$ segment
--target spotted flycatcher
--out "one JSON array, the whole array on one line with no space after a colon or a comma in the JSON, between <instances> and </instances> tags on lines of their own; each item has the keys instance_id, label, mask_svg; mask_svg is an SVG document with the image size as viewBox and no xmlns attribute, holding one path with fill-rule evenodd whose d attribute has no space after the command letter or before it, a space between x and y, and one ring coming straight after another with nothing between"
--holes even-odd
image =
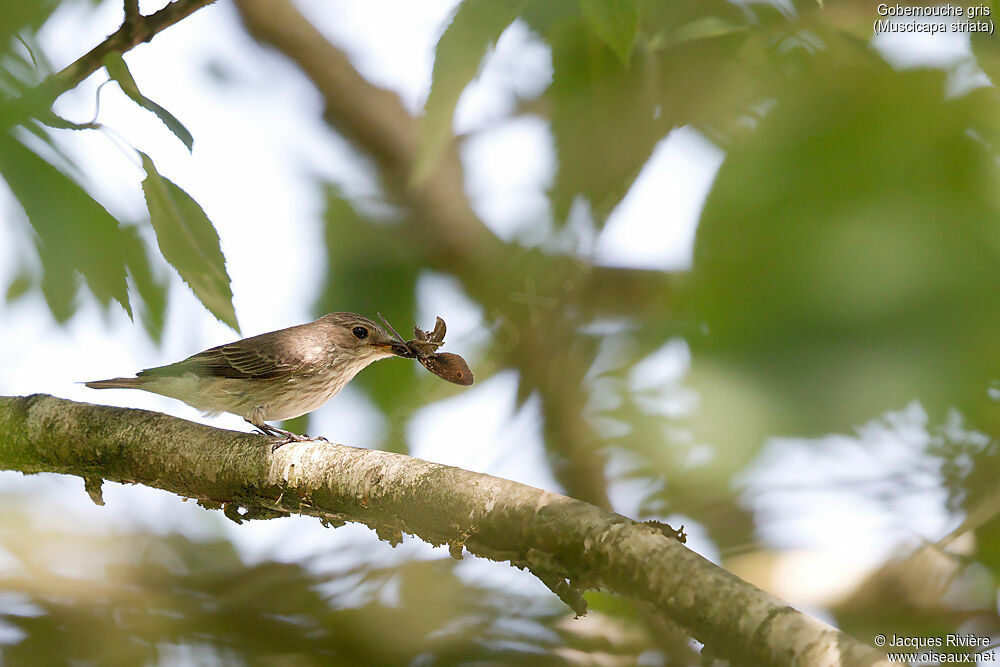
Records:
<instances>
[{"instance_id":1,"label":"spotted flycatcher","mask_svg":"<svg viewBox=\"0 0 1000 667\"><path fill-rule=\"evenodd\" d=\"M291 419L314 410L340 391L357 373L374 361L394 356L413 357L414 353L403 342L392 337L371 320L353 313L339 312L326 315L313 322L255 336L206 350L174 364L142 370L134 378L116 378L84 383L94 389L124 388L140 389L180 400L212 417L226 411L238 415L267 435L283 436L288 441L307 439L269 425L265 421Z\"/></svg>"}]
</instances>

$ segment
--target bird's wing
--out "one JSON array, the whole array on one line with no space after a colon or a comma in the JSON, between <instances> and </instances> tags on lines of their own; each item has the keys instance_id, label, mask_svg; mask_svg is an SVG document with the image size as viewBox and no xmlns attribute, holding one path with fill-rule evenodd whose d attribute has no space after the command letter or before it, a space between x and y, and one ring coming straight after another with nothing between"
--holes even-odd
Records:
<instances>
[{"instance_id":1,"label":"bird's wing","mask_svg":"<svg viewBox=\"0 0 1000 667\"><path fill-rule=\"evenodd\" d=\"M297 354L295 348L287 345L281 345L281 341L273 339L270 334L264 334L206 350L174 364L140 371L139 376L176 376L192 373L204 377L236 378L243 379L274 379L287 376L306 366L308 360Z\"/></svg>"},{"instance_id":2,"label":"bird's wing","mask_svg":"<svg viewBox=\"0 0 1000 667\"><path fill-rule=\"evenodd\" d=\"M239 342L214 348L192 358L202 357L197 360L205 369L209 375L231 378L273 379L289 375L301 367L301 360L282 355L274 350L264 350L257 346L244 345Z\"/></svg>"}]
</instances>

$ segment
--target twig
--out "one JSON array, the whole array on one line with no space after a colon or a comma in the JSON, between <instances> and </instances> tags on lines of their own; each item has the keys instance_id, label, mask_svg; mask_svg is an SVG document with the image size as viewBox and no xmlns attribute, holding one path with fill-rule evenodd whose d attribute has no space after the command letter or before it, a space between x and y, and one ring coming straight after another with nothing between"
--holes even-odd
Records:
<instances>
[{"instance_id":1,"label":"twig","mask_svg":"<svg viewBox=\"0 0 1000 667\"><path fill-rule=\"evenodd\" d=\"M124 23L133 26L139 22L142 17L139 11L139 4L138 0L124 0L124 12L125 18Z\"/></svg>"},{"instance_id":2,"label":"twig","mask_svg":"<svg viewBox=\"0 0 1000 667\"><path fill-rule=\"evenodd\" d=\"M105 55L113 51L125 52L144 42L149 42L156 34L216 0L178 0L147 16L139 14L137 0L126 0L125 5L126 18L122 25L106 39L87 53L60 71L46 78L43 82L20 98L11 102L11 106L15 108L15 119L30 116L49 108L60 95L78 85L102 66Z\"/></svg>"}]
</instances>

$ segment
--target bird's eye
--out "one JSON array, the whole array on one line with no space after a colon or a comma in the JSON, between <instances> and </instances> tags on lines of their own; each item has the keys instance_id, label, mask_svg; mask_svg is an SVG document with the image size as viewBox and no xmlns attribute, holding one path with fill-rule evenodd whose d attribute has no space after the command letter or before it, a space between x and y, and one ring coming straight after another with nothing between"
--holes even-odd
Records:
<instances>
[{"instance_id":1,"label":"bird's eye","mask_svg":"<svg viewBox=\"0 0 1000 667\"><path fill-rule=\"evenodd\" d=\"M354 328L353 328L352 332L355 337L360 340L367 338L369 334L368 330L364 327L359 326Z\"/></svg>"}]
</instances>

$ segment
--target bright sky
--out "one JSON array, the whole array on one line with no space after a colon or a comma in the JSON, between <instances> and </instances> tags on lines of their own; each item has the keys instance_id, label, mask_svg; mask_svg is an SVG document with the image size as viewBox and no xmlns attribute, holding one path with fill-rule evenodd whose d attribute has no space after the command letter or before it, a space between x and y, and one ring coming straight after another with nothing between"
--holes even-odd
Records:
<instances>
[{"instance_id":1,"label":"bright sky","mask_svg":"<svg viewBox=\"0 0 1000 667\"><path fill-rule=\"evenodd\" d=\"M86 185L114 213L135 222L144 219L138 160L125 143L150 153L160 172L183 187L202 205L218 229L233 285L236 311L245 336L308 321L323 268L321 202L313 174L342 182L352 194L375 191L370 172L320 120L321 101L300 74L274 53L261 50L241 31L234 9L224 1L198 12L125 56L142 92L180 118L196 138L193 156L157 120L110 85L102 92L100 118L109 132L65 132L62 144L95 179ZM156 349L120 309L104 316L89 299L66 327L55 326L44 304L33 297L0 307L0 395L46 392L70 399L150 409L241 431L248 427L232 414L209 421L179 402L140 392L88 390L79 381L134 373L234 339L234 333L216 321L173 274L165 341ZM554 162L551 138L541 120L500 121L514 93L543 89L552 73L548 53L519 25L506 32L478 80L462 98L455 123L460 132L482 129L462 150L469 169L467 187L477 211L499 237L508 238L547 212L546 193ZM236 525L169 494L137 486L105 485L106 508L89 505L79 479L50 475L30 477L0 472L0 488L46 499L39 516L67 516L93 530L113 530L124 521L159 531L182 529L189 534L225 532L250 556L295 558L353 544L373 544L376 537L364 528L323 529L314 519L296 518ZM602 264L667 269L689 268L697 216L724 154L695 131L682 127L662 141L595 245L594 257ZM507 372L416 412L408 429L414 455L555 490L540 444L538 406L532 402L513 415L516 377ZM409 109L419 111L428 89L435 43L455 3L450 0L338 2L308 0L299 6L331 40L345 48L365 76L398 92ZM95 12L87 3L61 13L42 33L43 48L58 68L69 63L118 27L121 3L107 1ZM313 431L344 443L375 447L382 428L378 412L350 387L314 413ZM449 322L448 350L468 351L481 324L479 312L446 279L428 275L420 285L421 323L430 324L438 313ZM0 285L6 285L22 261L33 255L17 205L0 187ZM94 90L105 78L103 70L61 101L57 110L71 120L89 120L94 112ZM528 574L469 559L461 567L472 577L539 587ZM445 556L412 539L398 549L370 548L371 561L388 564L410 556ZM667 365L685 364L686 349L681 343L663 358ZM841 507L839 516L850 525L866 508ZM692 548L713 555L694 529ZM631 512L628 494L616 493L622 511ZM141 2L143 12L154 12L163 2Z\"/></svg>"}]
</instances>

